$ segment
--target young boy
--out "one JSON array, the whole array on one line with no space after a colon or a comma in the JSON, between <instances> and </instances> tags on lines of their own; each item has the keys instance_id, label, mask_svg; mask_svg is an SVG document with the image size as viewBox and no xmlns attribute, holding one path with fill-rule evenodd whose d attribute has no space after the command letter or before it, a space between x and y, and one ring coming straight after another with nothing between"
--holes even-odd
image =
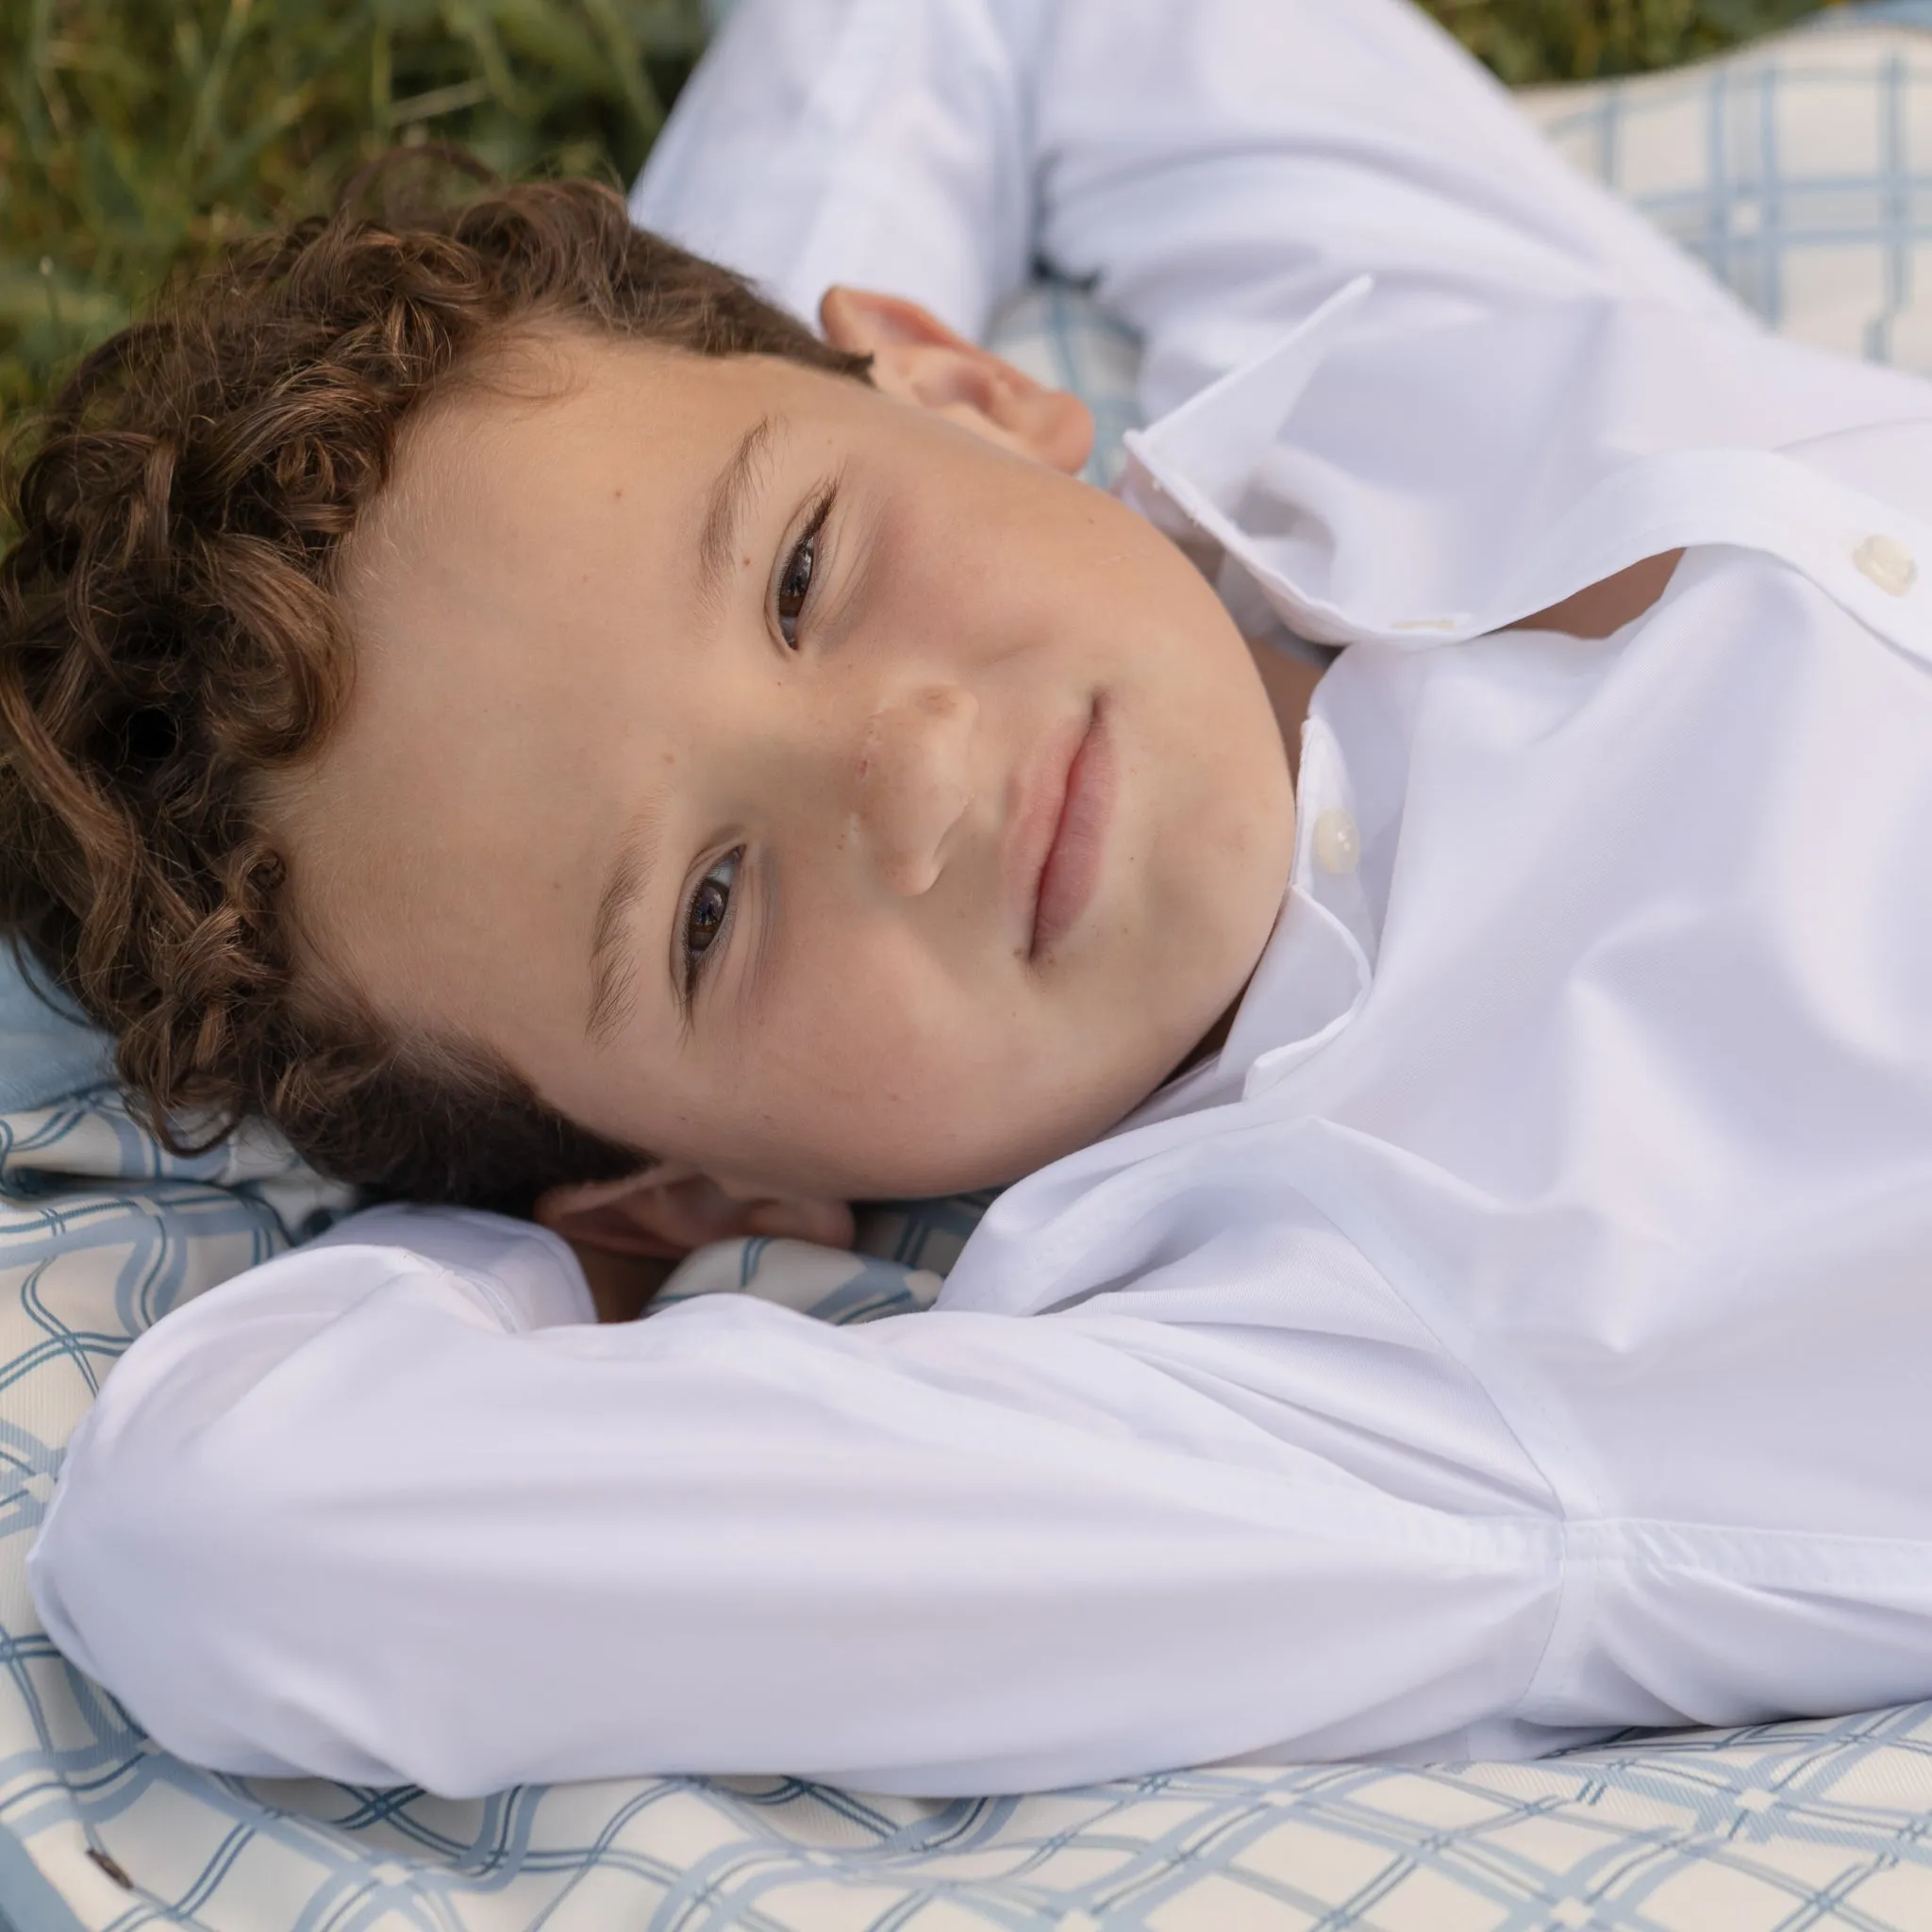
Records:
<instances>
[{"instance_id":1,"label":"young boy","mask_svg":"<svg viewBox=\"0 0 1932 1932\"><path fill-rule=\"evenodd\" d=\"M1224 1757L1524 1754L1614 1728L1844 1709L1932 1692L1932 391L1769 339L1629 215L1561 171L1492 87L1398 0L749 0L692 83L639 190L640 219L757 276L825 341L573 187L497 192L458 215L303 229L97 358L46 428L5 577L8 895L18 928L121 1040L123 1072L158 1105L269 1111L325 1167L414 1198L532 1210L544 1227L453 1208L381 1208L172 1314L125 1356L75 1443L32 1563L46 1627L169 1748L213 1767L479 1792L530 1778L781 1770L933 1794L1039 1786ZM737 1296L602 1324L573 1252L660 1256L746 1230L846 1240L850 1200L1008 1182L930 1313L840 1330ZM1121 503L1077 482L1087 422L969 340L1039 253L1143 332L1148 408ZM1271 628L1347 647L1308 704L1264 641Z\"/></svg>"}]
</instances>

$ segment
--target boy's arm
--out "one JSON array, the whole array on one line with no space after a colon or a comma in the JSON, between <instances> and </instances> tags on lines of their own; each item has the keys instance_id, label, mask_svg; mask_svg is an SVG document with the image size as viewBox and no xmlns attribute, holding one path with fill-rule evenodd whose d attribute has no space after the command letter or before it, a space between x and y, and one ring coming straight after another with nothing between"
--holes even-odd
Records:
<instances>
[{"instance_id":1,"label":"boy's arm","mask_svg":"<svg viewBox=\"0 0 1932 1932\"><path fill-rule=\"evenodd\" d=\"M1396 332L1585 293L1654 299L1735 325L1742 315L1706 275L1630 210L1564 164L1484 72L1407 0L743 0L682 99L632 198L637 218L752 274L807 316L835 280L909 294L973 334L1041 256L1062 274L1095 280L1101 298L1148 338L1142 401L1156 414L1256 353L1360 273L1378 280L1354 327Z\"/></svg>"},{"instance_id":2,"label":"boy's arm","mask_svg":"<svg viewBox=\"0 0 1932 1932\"><path fill-rule=\"evenodd\" d=\"M1326 1452L1330 1425L1257 1426L1279 1401L1221 1401L1209 1374L1162 1365L1187 1337L1146 1322L931 1313L839 1330L745 1297L709 1296L635 1324L600 1326L561 1247L491 1217L384 1209L215 1290L166 1318L117 1364L75 1443L30 1566L35 1596L55 1641L177 1755L236 1774L310 1774L465 1796L520 1782L654 1773L803 1773L878 1789L946 1793L1058 1785L1287 1744L1324 1756L1380 1748L1451 1730L1510 1704L1536 1660L1554 1604L1558 1530L1530 1507L1425 1507L1375 1442L1374 1470L1350 1474ZM1416 1482L1437 1480L1433 1447L1409 1465Z\"/></svg>"}]
</instances>

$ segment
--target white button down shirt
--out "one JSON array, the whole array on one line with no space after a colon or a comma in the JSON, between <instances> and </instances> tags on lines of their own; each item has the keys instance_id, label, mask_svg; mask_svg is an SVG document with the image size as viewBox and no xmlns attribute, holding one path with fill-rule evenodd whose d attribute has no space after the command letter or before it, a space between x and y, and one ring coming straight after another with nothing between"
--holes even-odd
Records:
<instances>
[{"instance_id":1,"label":"white button down shirt","mask_svg":"<svg viewBox=\"0 0 1932 1932\"><path fill-rule=\"evenodd\" d=\"M806 312L833 278L900 288L974 328L1038 253L1082 275L1146 335L1150 428L1133 441L1128 496L1167 527L1223 546L1222 590L1245 620L1350 646L1317 691L1300 770L1300 839L1280 922L1222 1053L1108 1136L1004 1193L927 1313L839 1330L745 1297L708 1295L635 1324L599 1326L569 1255L541 1232L461 1214L387 1209L202 1296L131 1347L75 1441L32 1568L54 1638L174 1751L212 1765L478 1792L518 1781L652 1772L788 1771L932 1794L1032 1787L1229 1757L1528 1753L1603 1729L1848 1709L1932 1693L1932 389L1770 339L1625 212L1562 171L1489 83L1394 0L747 0L685 98L639 192L644 218L757 274ZM1687 548L1657 606L1601 642L1503 627L1630 563Z\"/></svg>"}]
</instances>

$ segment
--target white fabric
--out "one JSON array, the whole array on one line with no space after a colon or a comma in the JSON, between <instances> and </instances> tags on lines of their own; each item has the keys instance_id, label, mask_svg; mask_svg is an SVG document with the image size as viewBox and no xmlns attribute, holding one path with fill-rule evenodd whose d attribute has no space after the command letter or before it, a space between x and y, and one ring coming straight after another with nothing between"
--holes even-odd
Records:
<instances>
[{"instance_id":1,"label":"white fabric","mask_svg":"<svg viewBox=\"0 0 1932 1932\"><path fill-rule=\"evenodd\" d=\"M460 1215L387 1209L200 1297L131 1347L75 1440L32 1568L46 1628L170 1750L210 1765L479 1792L519 1781L650 1772L791 1772L924 1793L1033 1787L1230 1757L1509 1755L1616 1726L1852 1709L1932 1692L1932 924L1923 855L1932 844L1932 389L1772 340L1616 207L1568 175L1449 44L1392 1L749 0L685 98L638 197L644 217L756 272L802 308L834 276L906 287L972 326L1041 245L1147 333L1150 400L1173 411L1134 440L1127 490L1151 516L1221 540L1231 602L1350 648L1318 690L1303 758L1300 851L1277 930L1221 1057L1108 1139L1014 1186L986 1216L931 1312L838 1330L750 1299L705 1295L637 1324L598 1327L568 1255L541 1235ZM1491 631L1641 557L1690 546L1656 610L1604 641ZM1918 564L1899 595L1866 572L1876 535ZM1324 868L1322 825L1359 828L1355 870Z\"/></svg>"}]
</instances>

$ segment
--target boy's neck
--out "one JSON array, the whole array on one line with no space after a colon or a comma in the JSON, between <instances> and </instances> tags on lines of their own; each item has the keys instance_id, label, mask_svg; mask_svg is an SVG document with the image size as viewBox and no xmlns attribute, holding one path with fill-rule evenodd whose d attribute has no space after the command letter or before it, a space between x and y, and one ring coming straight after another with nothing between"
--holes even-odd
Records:
<instances>
[{"instance_id":1,"label":"boy's neck","mask_svg":"<svg viewBox=\"0 0 1932 1932\"><path fill-rule=\"evenodd\" d=\"M1252 637L1247 645L1261 679L1288 756L1291 772L1298 782L1298 764L1301 735L1315 688L1326 668L1325 664L1308 661Z\"/></svg>"}]
</instances>

